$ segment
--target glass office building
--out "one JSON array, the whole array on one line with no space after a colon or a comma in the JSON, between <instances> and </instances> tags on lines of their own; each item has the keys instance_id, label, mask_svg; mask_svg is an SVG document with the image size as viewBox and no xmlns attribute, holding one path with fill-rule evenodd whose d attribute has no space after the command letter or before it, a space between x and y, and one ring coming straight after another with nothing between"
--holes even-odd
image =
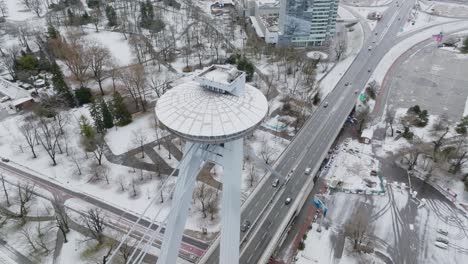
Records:
<instances>
[{"instance_id":1,"label":"glass office building","mask_svg":"<svg viewBox=\"0 0 468 264\"><path fill-rule=\"evenodd\" d=\"M304 47L311 46L320 46L324 44L326 40L335 35L336 19L339 0L281 0L279 26L280 24L280 33L278 36L278 46L285 46Z\"/></svg>"}]
</instances>

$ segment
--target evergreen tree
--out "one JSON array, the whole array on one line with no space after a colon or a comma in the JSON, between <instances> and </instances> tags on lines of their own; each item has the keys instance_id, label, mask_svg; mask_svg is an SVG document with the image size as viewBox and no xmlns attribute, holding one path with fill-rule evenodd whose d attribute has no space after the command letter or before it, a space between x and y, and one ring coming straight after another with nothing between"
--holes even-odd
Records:
<instances>
[{"instance_id":1,"label":"evergreen tree","mask_svg":"<svg viewBox=\"0 0 468 264\"><path fill-rule=\"evenodd\" d=\"M89 122L89 121L85 116L81 115L79 120L80 130L82 135L89 139L95 138L94 137L95 133L92 127Z\"/></svg>"},{"instance_id":2,"label":"evergreen tree","mask_svg":"<svg viewBox=\"0 0 468 264\"><path fill-rule=\"evenodd\" d=\"M113 117L111 112L105 100L103 99L101 99L100 103L100 107L102 111L103 124L106 129L112 128L114 126L113 121Z\"/></svg>"},{"instance_id":3,"label":"evergreen tree","mask_svg":"<svg viewBox=\"0 0 468 264\"><path fill-rule=\"evenodd\" d=\"M87 4L89 8L94 9L94 8L98 8L100 4L100 1L98 0L87 0Z\"/></svg>"},{"instance_id":4,"label":"evergreen tree","mask_svg":"<svg viewBox=\"0 0 468 264\"><path fill-rule=\"evenodd\" d=\"M463 44L461 48L460 49L462 53L468 53L468 37L467 37L463 40Z\"/></svg>"},{"instance_id":5,"label":"evergreen tree","mask_svg":"<svg viewBox=\"0 0 468 264\"><path fill-rule=\"evenodd\" d=\"M84 104L90 103L91 102L93 98L92 97L91 89L85 87L81 87L81 88L75 90L75 96L77 100L79 105L81 106Z\"/></svg>"},{"instance_id":6,"label":"evergreen tree","mask_svg":"<svg viewBox=\"0 0 468 264\"><path fill-rule=\"evenodd\" d=\"M152 25L155 18L154 11L154 9L150 1L148 0L145 2L140 2L140 9L141 15L140 26L144 28L151 28Z\"/></svg>"},{"instance_id":7,"label":"evergreen tree","mask_svg":"<svg viewBox=\"0 0 468 264\"><path fill-rule=\"evenodd\" d=\"M116 92L113 94L112 105L112 111L114 116L115 122L118 126L124 126L128 124L132 121L132 117L127 108L120 93Z\"/></svg>"},{"instance_id":8,"label":"evergreen tree","mask_svg":"<svg viewBox=\"0 0 468 264\"><path fill-rule=\"evenodd\" d=\"M51 72L53 75L52 80L54 87L54 89L57 93L59 97L65 101L67 105L72 107L75 106L75 100L72 93L71 93L69 88L64 80L64 77L62 72L60 68L55 61L54 63L53 61L51 68Z\"/></svg>"},{"instance_id":9,"label":"evergreen tree","mask_svg":"<svg viewBox=\"0 0 468 264\"><path fill-rule=\"evenodd\" d=\"M149 1L151 0L146 0L146 10L148 19L151 25L152 23L155 19L154 9L151 2Z\"/></svg>"},{"instance_id":10,"label":"evergreen tree","mask_svg":"<svg viewBox=\"0 0 468 264\"><path fill-rule=\"evenodd\" d=\"M112 6L106 6L106 11L105 9L107 20L108 18L108 26L111 27L117 26L117 16L115 10Z\"/></svg>"},{"instance_id":11,"label":"evergreen tree","mask_svg":"<svg viewBox=\"0 0 468 264\"><path fill-rule=\"evenodd\" d=\"M52 24L48 24L48 26L47 37L51 39L55 39L59 36L59 32L56 29Z\"/></svg>"},{"instance_id":12,"label":"evergreen tree","mask_svg":"<svg viewBox=\"0 0 468 264\"><path fill-rule=\"evenodd\" d=\"M465 135L467 133L468 121L468 116L466 116L462 118L459 123L458 122L455 128L455 130L458 134Z\"/></svg>"},{"instance_id":13,"label":"evergreen tree","mask_svg":"<svg viewBox=\"0 0 468 264\"><path fill-rule=\"evenodd\" d=\"M49 72L51 69L51 65L49 60L48 60L46 55L42 48L40 48L39 51L39 57L38 64L39 70L45 71Z\"/></svg>"},{"instance_id":14,"label":"evergreen tree","mask_svg":"<svg viewBox=\"0 0 468 264\"><path fill-rule=\"evenodd\" d=\"M70 25L74 25L75 23L75 15L71 9L68 9L67 12L68 24Z\"/></svg>"},{"instance_id":15,"label":"evergreen tree","mask_svg":"<svg viewBox=\"0 0 468 264\"><path fill-rule=\"evenodd\" d=\"M94 122L94 127L97 133L104 134L105 129L103 119L102 110L96 100L94 100L89 104L89 108L90 114Z\"/></svg>"}]
</instances>

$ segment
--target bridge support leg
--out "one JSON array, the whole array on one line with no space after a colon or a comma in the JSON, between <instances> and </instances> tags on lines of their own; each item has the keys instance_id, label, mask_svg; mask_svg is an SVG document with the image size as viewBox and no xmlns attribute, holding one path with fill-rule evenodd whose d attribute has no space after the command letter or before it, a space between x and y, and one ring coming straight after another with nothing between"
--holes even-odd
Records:
<instances>
[{"instance_id":1,"label":"bridge support leg","mask_svg":"<svg viewBox=\"0 0 468 264\"><path fill-rule=\"evenodd\" d=\"M221 229L220 259L219 263L224 264L238 264L239 262L240 219L240 205L241 179L243 156L243 138L225 143L224 144L223 158L220 160L224 169L224 174L222 177L223 185L222 196L221 219Z\"/></svg>"},{"instance_id":2,"label":"bridge support leg","mask_svg":"<svg viewBox=\"0 0 468 264\"><path fill-rule=\"evenodd\" d=\"M166 223L166 228L160 254L157 263L160 264L175 264L177 259L183 233L194 187L196 181L196 177L200 170L200 166L203 165L203 161L200 149L198 144L187 142L184 151L184 158L180 167L179 173L176 186L174 193L171 211Z\"/></svg>"}]
</instances>

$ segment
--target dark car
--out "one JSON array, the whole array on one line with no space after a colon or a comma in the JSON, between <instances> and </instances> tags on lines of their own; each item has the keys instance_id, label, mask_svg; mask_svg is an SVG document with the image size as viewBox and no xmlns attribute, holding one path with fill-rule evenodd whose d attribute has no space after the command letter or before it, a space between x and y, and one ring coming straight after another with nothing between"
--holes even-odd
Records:
<instances>
[{"instance_id":1,"label":"dark car","mask_svg":"<svg viewBox=\"0 0 468 264\"><path fill-rule=\"evenodd\" d=\"M246 232L251 226L251 225L250 221L247 220L246 219L241 227L241 231L244 232Z\"/></svg>"}]
</instances>

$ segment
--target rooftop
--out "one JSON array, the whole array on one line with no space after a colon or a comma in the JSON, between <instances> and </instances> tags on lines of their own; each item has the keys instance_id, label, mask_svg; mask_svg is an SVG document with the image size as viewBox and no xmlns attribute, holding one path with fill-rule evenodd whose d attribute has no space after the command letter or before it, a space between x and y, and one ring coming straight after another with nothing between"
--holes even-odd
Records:
<instances>
[{"instance_id":1,"label":"rooftop","mask_svg":"<svg viewBox=\"0 0 468 264\"><path fill-rule=\"evenodd\" d=\"M218 93L202 87L198 82L192 81L178 85L167 92L158 100L155 110L159 120L171 131L176 134L191 141L200 142L224 142L236 139L244 136L244 134L254 129L262 121L266 114L268 109L268 104L264 95L256 88L246 84L244 92L241 96L238 96L227 93Z\"/></svg>"}]
</instances>

